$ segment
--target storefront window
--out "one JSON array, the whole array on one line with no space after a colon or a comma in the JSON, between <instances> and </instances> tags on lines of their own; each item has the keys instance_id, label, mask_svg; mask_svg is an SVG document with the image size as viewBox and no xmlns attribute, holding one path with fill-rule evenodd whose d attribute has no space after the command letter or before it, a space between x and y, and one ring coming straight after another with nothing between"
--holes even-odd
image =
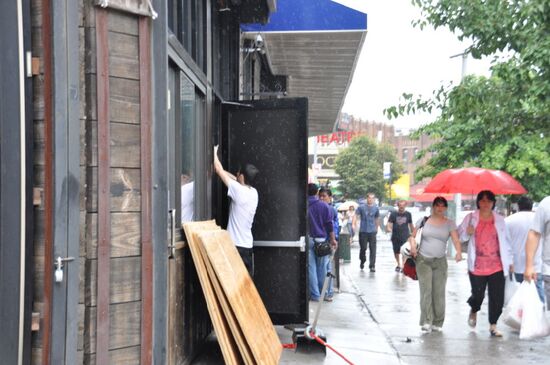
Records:
<instances>
[{"instance_id":1,"label":"storefront window","mask_svg":"<svg viewBox=\"0 0 550 365\"><path fill-rule=\"evenodd\" d=\"M206 10L207 0L168 0L168 27L181 43L186 51L188 52L199 67L204 71L206 70L206 48L204 27L206 26Z\"/></svg>"},{"instance_id":2,"label":"storefront window","mask_svg":"<svg viewBox=\"0 0 550 365\"><path fill-rule=\"evenodd\" d=\"M180 71L179 103L180 115L179 141L181 147L179 153L180 161L179 166L181 189L181 223L192 221L194 217L194 188L195 168L194 164L195 160L195 88L193 83Z\"/></svg>"}]
</instances>

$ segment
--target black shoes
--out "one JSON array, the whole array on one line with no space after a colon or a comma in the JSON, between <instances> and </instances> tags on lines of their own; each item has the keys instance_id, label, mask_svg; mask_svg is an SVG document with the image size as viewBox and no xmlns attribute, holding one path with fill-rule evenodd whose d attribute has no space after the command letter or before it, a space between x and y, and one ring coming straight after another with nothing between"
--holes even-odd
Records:
<instances>
[{"instance_id":1,"label":"black shoes","mask_svg":"<svg viewBox=\"0 0 550 365\"><path fill-rule=\"evenodd\" d=\"M370 270L371 273L374 273L376 271L374 267L371 267Z\"/></svg>"}]
</instances>

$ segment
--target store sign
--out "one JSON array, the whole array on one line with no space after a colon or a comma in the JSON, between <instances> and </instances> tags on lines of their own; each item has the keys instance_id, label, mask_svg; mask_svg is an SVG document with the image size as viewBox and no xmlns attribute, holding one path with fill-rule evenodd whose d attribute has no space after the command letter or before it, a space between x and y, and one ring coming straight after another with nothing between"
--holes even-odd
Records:
<instances>
[{"instance_id":1,"label":"store sign","mask_svg":"<svg viewBox=\"0 0 550 365\"><path fill-rule=\"evenodd\" d=\"M334 132L334 133L322 135L317 136L317 143L326 145L335 143L333 144L341 145L349 143L353 138L359 136L360 134L356 132Z\"/></svg>"},{"instance_id":2,"label":"store sign","mask_svg":"<svg viewBox=\"0 0 550 365\"><path fill-rule=\"evenodd\" d=\"M319 155L318 154L317 159L314 163L313 159L313 155L309 155L309 161L310 165L314 171L317 171L329 169L334 169L337 156L338 155Z\"/></svg>"},{"instance_id":3,"label":"store sign","mask_svg":"<svg viewBox=\"0 0 550 365\"><path fill-rule=\"evenodd\" d=\"M391 162L384 162L383 165L383 177L385 180L389 180L391 175Z\"/></svg>"}]
</instances>

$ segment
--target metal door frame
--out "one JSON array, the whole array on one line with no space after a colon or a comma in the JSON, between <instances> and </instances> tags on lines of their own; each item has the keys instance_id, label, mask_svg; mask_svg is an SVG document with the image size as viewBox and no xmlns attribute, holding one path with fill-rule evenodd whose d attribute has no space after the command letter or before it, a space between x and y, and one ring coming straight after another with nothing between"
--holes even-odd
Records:
<instances>
[{"instance_id":1,"label":"metal door frame","mask_svg":"<svg viewBox=\"0 0 550 365\"><path fill-rule=\"evenodd\" d=\"M0 167L2 171L0 179L0 298L0 326L3 330L3 335L0 339L0 350L3 362L17 364L29 364L31 360L30 326L32 286L32 199L30 199L32 186L32 86L29 72L30 28L30 0L19 0L3 4L0 20L0 43L3 47L0 57Z\"/></svg>"}]
</instances>

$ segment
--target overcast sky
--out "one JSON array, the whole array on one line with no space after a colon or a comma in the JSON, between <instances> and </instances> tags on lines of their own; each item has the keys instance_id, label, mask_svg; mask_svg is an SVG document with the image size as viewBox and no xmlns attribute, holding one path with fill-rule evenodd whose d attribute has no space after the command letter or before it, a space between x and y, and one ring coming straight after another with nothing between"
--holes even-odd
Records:
<instances>
[{"instance_id":1,"label":"overcast sky","mask_svg":"<svg viewBox=\"0 0 550 365\"><path fill-rule=\"evenodd\" d=\"M429 96L433 90L450 81L459 82L461 76L462 62L461 56L451 59L450 56L460 53L470 44L459 42L449 30L440 28L435 32L431 27L421 30L412 26L411 21L419 18L420 11L411 4L411 0L361 0L361 6L368 13L367 24L368 31L349 91L342 111L369 121L389 122L383 113L383 108L399 103L399 97L404 91ZM434 119L429 116L413 117L405 117L392 121L397 128L414 128L424 121ZM469 57L467 61L467 74L473 73L488 75L489 60L478 61Z\"/></svg>"}]
</instances>

